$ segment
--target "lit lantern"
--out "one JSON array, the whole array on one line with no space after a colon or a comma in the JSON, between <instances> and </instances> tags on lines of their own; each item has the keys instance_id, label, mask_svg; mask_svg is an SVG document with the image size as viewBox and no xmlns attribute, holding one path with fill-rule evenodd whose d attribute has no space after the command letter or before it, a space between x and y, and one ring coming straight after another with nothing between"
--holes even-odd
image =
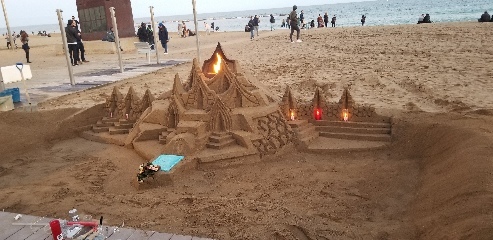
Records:
<instances>
[{"instance_id":1,"label":"lit lantern","mask_svg":"<svg viewBox=\"0 0 493 240\"><path fill-rule=\"evenodd\" d=\"M213 65L214 71L216 75L219 72L222 60L222 59L218 53L216 53L217 57L217 63Z\"/></svg>"},{"instance_id":2,"label":"lit lantern","mask_svg":"<svg viewBox=\"0 0 493 240\"><path fill-rule=\"evenodd\" d=\"M113 112L110 112L110 118L114 117L113 116Z\"/></svg>"},{"instance_id":3,"label":"lit lantern","mask_svg":"<svg viewBox=\"0 0 493 240\"><path fill-rule=\"evenodd\" d=\"M322 110L318 108L314 109L314 114L315 120L321 120L322 118Z\"/></svg>"},{"instance_id":4,"label":"lit lantern","mask_svg":"<svg viewBox=\"0 0 493 240\"><path fill-rule=\"evenodd\" d=\"M348 109L343 109L342 114L343 112L343 119L346 123L348 121L349 117Z\"/></svg>"},{"instance_id":5,"label":"lit lantern","mask_svg":"<svg viewBox=\"0 0 493 240\"><path fill-rule=\"evenodd\" d=\"M290 120L293 121L295 120L295 112L292 108L290 111Z\"/></svg>"},{"instance_id":6,"label":"lit lantern","mask_svg":"<svg viewBox=\"0 0 493 240\"><path fill-rule=\"evenodd\" d=\"M126 118L128 121L129 117L129 114L126 114Z\"/></svg>"}]
</instances>

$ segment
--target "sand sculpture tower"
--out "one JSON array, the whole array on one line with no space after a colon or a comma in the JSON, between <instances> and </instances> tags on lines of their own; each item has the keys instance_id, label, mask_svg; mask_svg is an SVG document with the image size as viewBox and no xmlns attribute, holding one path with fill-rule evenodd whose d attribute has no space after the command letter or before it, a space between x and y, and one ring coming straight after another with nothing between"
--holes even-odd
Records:
<instances>
[{"instance_id":1,"label":"sand sculpture tower","mask_svg":"<svg viewBox=\"0 0 493 240\"><path fill-rule=\"evenodd\" d=\"M80 27L83 34L84 40L100 40L105 36L107 31L112 27L112 21L109 9L111 7L115 7L115 12L117 21L119 36L122 37L131 37L135 36L135 32L132 9L130 0L76 0L76 2L78 13L78 18L80 23Z\"/></svg>"}]
</instances>

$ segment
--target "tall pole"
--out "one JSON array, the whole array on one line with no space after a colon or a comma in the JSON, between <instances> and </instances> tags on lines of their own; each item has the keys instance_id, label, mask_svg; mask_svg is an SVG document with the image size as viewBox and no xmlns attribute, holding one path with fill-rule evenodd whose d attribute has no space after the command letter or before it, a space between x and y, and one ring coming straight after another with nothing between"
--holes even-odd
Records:
<instances>
[{"instance_id":1,"label":"tall pole","mask_svg":"<svg viewBox=\"0 0 493 240\"><path fill-rule=\"evenodd\" d=\"M64 51L69 73L70 83L71 85L75 85L75 81L74 78L72 65L69 54L68 50L68 46L65 29L63 21L62 12L64 12L60 9L57 9L56 12L57 12L60 29L61 34L62 38L63 48Z\"/></svg>"},{"instance_id":2,"label":"tall pole","mask_svg":"<svg viewBox=\"0 0 493 240\"><path fill-rule=\"evenodd\" d=\"M156 26L154 18L154 8L155 7L151 6L150 7L151 20L153 33L154 41L154 47L156 54L157 64L160 64L159 54L158 47L159 37L158 39L157 34L158 34L155 27Z\"/></svg>"},{"instance_id":3,"label":"tall pole","mask_svg":"<svg viewBox=\"0 0 493 240\"><path fill-rule=\"evenodd\" d=\"M9 40L11 44L10 47L11 50L14 50L14 45L15 45L13 40L11 31L8 19L8 15L6 10L6 6L5 5L4 0L1 0L2 7L6 24L8 35Z\"/></svg>"},{"instance_id":4,"label":"tall pole","mask_svg":"<svg viewBox=\"0 0 493 240\"><path fill-rule=\"evenodd\" d=\"M200 64L200 44L199 37L198 24L197 20L196 5L196 0L192 0L193 9L194 19L196 35L197 54L197 59Z\"/></svg>"},{"instance_id":5,"label":"tall pole","mask_svg":"<svg viewBox=\"0 0 493 240\"><path fill-rule=\"evenodd\" d=\"M124 71L124 69L122 59L121 47L119 37L117 23L115 15L115 9L114 7L110 7L111 17L112 19L115 36L115 44L116 42L118 56L120 69L121 73L125 72Z\"/></svg>"}]
</instances>

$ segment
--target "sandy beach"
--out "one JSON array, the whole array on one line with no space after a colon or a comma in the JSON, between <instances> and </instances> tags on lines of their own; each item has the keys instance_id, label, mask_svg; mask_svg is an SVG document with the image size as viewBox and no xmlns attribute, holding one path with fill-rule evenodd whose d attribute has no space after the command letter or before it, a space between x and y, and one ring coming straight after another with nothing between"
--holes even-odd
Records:
<instances>
[{"instance_id":1,"label":"sandy beach","mask_svg":"<svg viewBox=\"0 0 493 240\"><path fill-rule=\"evenodd\" d=\"M0 113L0 209L32 215L66 218L68 210L75 207L81 212L94 216L104 215L108 224L118 225L125 221L125 225L137 228L222 239L493 239L493 166L491 157L493 153L493 43L490 36L493 24L465 23L441 23L437 24L311 29L301 31L303 43L290 43L287 30L261 31L259 37L250 42L249 33L238 32L216 33L201 37L201 61L208 59L219 41L229 59L237 60L248 79L264 86L278 102L289 84L295 96L305 100L312 99L316 88L321 88L328 100L338 101L344 87L349 87L355 101L373 106L379 114L393 118L393 139L389 149L324 155L310 154L290 150L280 155L266 158L255 164L246 163L222 168L199 168L176 174L170 186L139 191L132 186L138 166L145 161L130 149L88 141L77 136L62 121L75 113L104 102L115 86L124 94L131 85L140 96L149 88L155 98L172 89L175 73L185 82L190 72L193 58L197 55L194 38L181 38L172 34L168 55L160 55L164 59L188 59L186 63L100 87L58 97L51 97L38 104L38 112L13 111ZM62 40L57 37L48 38L32 36L30 43L33 74L41 75L51 68L66 68L65 58L55 50ZM0 67L23 59L23 50L10 51L0 46ZM103 61L116 61L116 55L88 51L88 66ZM124 59L146 59L131 49L125 49Z\"/></svg>"}]
</instances>

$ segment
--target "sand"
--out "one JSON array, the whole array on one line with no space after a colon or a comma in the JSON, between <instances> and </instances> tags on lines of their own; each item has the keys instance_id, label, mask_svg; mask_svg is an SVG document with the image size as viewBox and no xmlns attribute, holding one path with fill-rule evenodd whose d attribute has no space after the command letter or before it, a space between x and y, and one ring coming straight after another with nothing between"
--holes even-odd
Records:
<instances>
[{"instance_id":1,"label":"sand","mask_svg":"<svg viewBox=\"0 0 493 240\"><path fill-rule=\"evenodd\" d=\"M0 113L0 208L19 213L66 218L73 207L96 218L103 214L108 224L117 225L124 221L126 226L181 234L224 239L493 239L492 149L493 137L493 82L493 43L490 36L491 24L465 23L317 29L302 31L303 43L289 44L286 30L265 31L254 41L249 41L249 33L215 33L202 39L201 60L209 57L219 40L229 58L238 60L250 79L260 82L279 100L288 84L296 96L311 100L315 87L322 87L330 101L337 101L344 86L349 86L356 102L373 105L380 114L393 117L393 141L391 147L385 150L327 155L308 154L291 150L279 156L266 158L259 163L236 164L221 168L203 167L175 175L167 187L137 191L132 184L142 159L129 149L87 141L73 135L70 127L80 123L60 124L62 120L82 109L102 102L115 85L125 92L132 85L141 94L148 88L157 96L170 89L175 72L186 79L192 65L188 63L110 85L49 100L39 105L42 111L33 113L18 112ZM196 56L193 38L173 38L169 58L192 58ZM32 47L41 56L63 62L63 57L50 54L53 42ZM34 62L33 67L44 68L50 62ZM2 56L21 53L0 50Z\"/></svg>"}]
</instances>

